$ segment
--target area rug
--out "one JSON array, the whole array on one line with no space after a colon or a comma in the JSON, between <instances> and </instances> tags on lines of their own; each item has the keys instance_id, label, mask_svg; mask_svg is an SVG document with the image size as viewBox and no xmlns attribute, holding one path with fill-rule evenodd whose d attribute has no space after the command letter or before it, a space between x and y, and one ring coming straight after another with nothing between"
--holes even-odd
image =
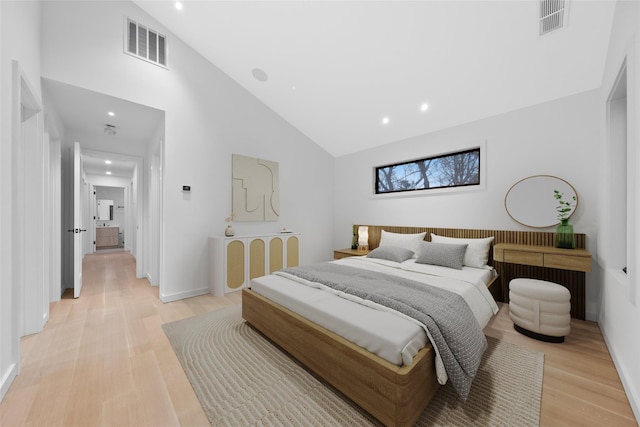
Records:
<instances>
[{"instance_id":1,"label":"area rug","mask_svg":"<svg viewBox=\"0 0 640 427\"><path fill-rule=\"evenodd\" d=\"M163 325L164 330L212 426L286 425L295 426L360 426L377 424L361 410L343 398L338 392L315 377L241 319L241 307L237 305ZM448 385L441 387L416 424L420 426L538 426L539 421L544 355L515 345L488 337L489 347L484 356L467 402L460 401L452 387Z\"/></svg>"}]
</instances>

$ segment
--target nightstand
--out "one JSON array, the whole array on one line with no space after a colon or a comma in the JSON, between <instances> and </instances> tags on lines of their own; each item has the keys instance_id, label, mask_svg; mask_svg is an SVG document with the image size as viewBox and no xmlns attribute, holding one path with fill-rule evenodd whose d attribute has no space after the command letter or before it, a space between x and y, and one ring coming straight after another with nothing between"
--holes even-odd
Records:
<instances>
[{"instance_id":1,"label":"nightstand","mask_svg":"<svg viewBox=\"0 0 640 427\"><path fill-rule=\"evenodd\" d=\"M342 249L334 250L334 259L339 259L347 257L358 256L362 256L366 255L371 251L369 250L360 250L356 249L346 248L347 249Z\"/></svg>"}]
</instances>

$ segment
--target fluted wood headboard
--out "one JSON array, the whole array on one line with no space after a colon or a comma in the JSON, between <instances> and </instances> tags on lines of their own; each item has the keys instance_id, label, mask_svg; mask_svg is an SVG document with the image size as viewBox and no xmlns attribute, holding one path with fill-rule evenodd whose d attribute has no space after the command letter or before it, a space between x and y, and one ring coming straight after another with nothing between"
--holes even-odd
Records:
<instances>
[{"instance_id":1,"label":"fluted wood headboard","mask_svg":"<svg viewBox=\"0 0 640 427\"><path fill-rule=\"evenodd\" d=\"M442 236L460 238L479 238L494 237L494 244L505 243L528 245L551 246L555 245L556 232L469 229L401 226L387 226L360 224L368 226L369 242L369 248L374 249L379 246L382 230L395 233L409 234L426 232L425 241L431 241L431 233ZM585 273L581 272L522 265L509 264L493 261L493 249L489 254L489 264L493 266L500 275L502 284L502 302L508 302L508 283L512 278L521 277L526 277L546 280L564 285L571 291L572 305L571 313L574 318L585 319ZM586 235L581 233L575 233L576 248L586 248Z\"/></svg>"},{"instance_id":2,"label":"fluted wood headboard","mask_svg":"<svg viewBox=\"0 0 640 427\"><path fill-rule=\"evenodd\" d=\"M501 243L507 243L529 245L554 246L556 233L552 232L526 231L500 230L467 229L453 228L415 227L409 226L390 226L368 225L369 241L369 248L374 249L379 246L382 230L395 233L410 234L426 232L425 241L431 241L431 233L442 236L460 238L483 238L494 236L494 244ZM576 248L585 248L586 242L586 234L575 233L576 244ZM490 252L490 261L492 261L493 252Z\"/></svg>"}]
</instances>

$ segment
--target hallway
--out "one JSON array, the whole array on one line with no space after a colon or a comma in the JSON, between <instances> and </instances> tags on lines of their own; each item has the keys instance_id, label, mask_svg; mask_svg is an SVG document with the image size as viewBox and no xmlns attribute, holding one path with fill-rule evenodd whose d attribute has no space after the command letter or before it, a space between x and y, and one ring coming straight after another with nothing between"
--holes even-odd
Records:
<instances>
[{"instance_id":1,"label":"hallway","mask_svg":"<svg viewBox=\"0 0 640 427\"><path fill-rule=\"evenodd\" d=\"M240 302L240 294L216 298L206 295L166 304L158 299L158 287L151 287L146 279L135 279L135 259L128 251L86 255L83 262L83 287L80 299L66 298L50 305L50 319L42 333L21 338L21 371L0 406L0 426L43 425L74 426L177 425L208 425L204 414L161 327L165 323Z\"/></svg>"}]
</instances>

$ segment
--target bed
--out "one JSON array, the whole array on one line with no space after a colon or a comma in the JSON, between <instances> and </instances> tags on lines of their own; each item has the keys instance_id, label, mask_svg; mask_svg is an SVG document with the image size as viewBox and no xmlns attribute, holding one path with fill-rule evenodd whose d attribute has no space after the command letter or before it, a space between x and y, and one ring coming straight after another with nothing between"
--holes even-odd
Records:
<instances>
[{"instance_id":1,"label":"bed","mask_svg":"<svg viewBox=\"0 0 640 427\"><path fill-rule=\"evenodd\" d=\"M442 363L442 350L431 344L429 330L423 324L378 304L330 287L319 280L296 276L301 272L294 269L286 270L252 280L250 289L243 289L243 316L246 321L343 394L385 425L413 425L441 384L447 380L447 372ZM440 288L453 289L458 298L464 298L480 330L498 310L490 290L496 283L497 274L487 263L491 239L483 239L484 259L481 266L467 266L460 258L460 246L452 269L449 259L437 261L441 247L435 242L424 243L425 233L411 233L404 236L384 232L379 245L368 257L356 257L333 261L323 268L365 271L374 275L389 275L412 282L426 281ZM422 253L431 252L426 263ZM405 250L401 258L396 257L401 248ZM406 251L412 252L413 256L407 257ZM471 252L465 243L465 252ZM373 256L377 250L382 256Z\"/></svg>"}]
</instances>

